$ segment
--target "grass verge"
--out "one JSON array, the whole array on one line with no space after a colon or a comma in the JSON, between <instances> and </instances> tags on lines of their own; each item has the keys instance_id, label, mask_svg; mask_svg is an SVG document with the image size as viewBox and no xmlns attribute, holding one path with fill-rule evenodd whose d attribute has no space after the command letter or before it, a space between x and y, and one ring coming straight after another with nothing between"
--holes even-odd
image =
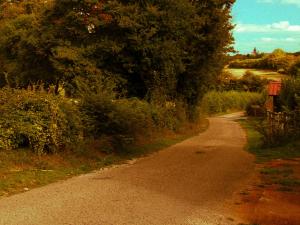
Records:
<instances>
[{"instance_id":1,"label":"grass verge","mask_svg":"<svg viewBox=\"0 0 300 225\"><path fill-rule=\"evenodd\" d=\"M258 163L262 163L278 159L288 159L299 158L300 156L300 140L293 141L288 143L285 143L280 146L274 147L263 147L262 136L255 128L254 123L257 122L255 119L248 119L246 120L241 120L239 121L242 126L246 131L248 140L248 143L246 147L248 151L256 156L256 160Z\"/></svg>"},{"instance_id":2,"label":"grass verge","mask_svg":"<svg viewBox=\"0 0 300 225\"><path fill-rule=\"evenodd\" d=\"M300 185L300 141L295 141L288 143L284 143L280 146L267 148L263 146L262 135L255 130L258 121L252 118L248 119L239 121L240 123L247 133L248 141L246 148L249 152L256 156L256 164L254 173L249 184L245 187L243 192L239 193L239 202L237 210L242 217L251 224L287 224L294 225L299 224L299 219Z\"/></svg>"},{"instance_id":3,"label":"grass verge","mask_svg":"<svg viewBox=\"0 0 300 225\"><path fill-rule=\"evenodd\" d=\"M256 161L259 165L257 167L260 174L261 182L260 186L264 188L267 187L271 187L280 191L300 191L300 140L293 141L288 143L284 143L280 146L274 147L263 147L262 136L259 132L255 130L254 123L258 123L253 119L248 119L246 120L241 120L240 123L247 133L248 141L247 150L256 156Z\"/></svg>"},{"instance_id":4,"label":"grass verge","mask_svg":"<svg viewBox=\"0 0 300 225\"><path fill-rule=\"evenodd\" d=\"M144 143L137 146L129 147L125 154L108 154L102 151L101 146L94 146L84 147L75 152L73 151L66 151L62 153L38 156L31 151L26 149L11 151L0 151L0 196L7 196L25 191L51 183L89 172L114 164L120 164L130 159L143 156L165 148L175 144L206 130L208 126L208 120L203 120L199 126L191 128L190 126L176 134L165 134L151 141L145 141Z\"/></svg>"}]
</instances>

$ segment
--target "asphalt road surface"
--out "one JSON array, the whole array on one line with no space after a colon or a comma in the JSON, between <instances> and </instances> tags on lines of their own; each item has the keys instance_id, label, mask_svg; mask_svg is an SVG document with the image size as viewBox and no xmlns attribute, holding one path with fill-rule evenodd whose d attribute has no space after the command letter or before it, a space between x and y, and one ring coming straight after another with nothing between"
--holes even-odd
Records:
<instances>
[{"instance_id":1,"label":"asphalt road surface","mask_svg":"<svg viewBox=\"0 0 300 225\"><path fill-rule=\"evenodd\" d=\"M231 216L229 204L233 194L247 181L254 168L253 157L243 150L246 140L245 132L233 119L241 114L233 114L228 116L210 118L210 127L206 132L147 157L131 161L126 164L105 169L89 174L73 178L29 191L15 196L0 198L0 225L7 225L153 225L187 225L191 224L200 225L216 225L237 224L239 220Z\"/></svg>"}]
</instances>

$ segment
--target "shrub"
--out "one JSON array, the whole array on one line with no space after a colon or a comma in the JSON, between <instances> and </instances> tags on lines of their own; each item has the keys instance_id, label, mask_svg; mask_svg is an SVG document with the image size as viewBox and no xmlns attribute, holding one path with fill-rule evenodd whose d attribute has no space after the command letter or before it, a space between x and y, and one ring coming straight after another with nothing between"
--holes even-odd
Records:
<instances>
[{"instance_id":1,"label":"shrub","mask_svg":"<svg viewBox=\"0 0 300 225\"><path fill-rule=\"evenodd\" d=\"M245 59L241 60L237 60L230 62L229 67L232 68L261 68L260 66L262 59Z\"/></svg>"},{"instance_id":2,"label":"shrub","mask_svg":"<svg viewBox=\"0 0 300 225\"><path fill-rule=\"evenodd\" d=\"M294 77L300 77L300 59L297 60L297 61L293 63L289 69L289 71L288 71L290 75L292 75Z\"/></svg>"},{"instance_id":3,"label":"shrub","mask_svg":"<svg viewBox=\"0 0 300 225\"><path fill-rule=\"evenodd\" d=\"M112 82L100 77L92 77L88 79L77 79L78 94L80 98L80 109L83 115L83 122L85 125L85 135L90 136L94 138L98 138L102 136L108 136L112 137L111 141L116 150L123 150L128 145L134 143L139 136L143 135L144 137L150 135L153 131L157 131L165 128L171 130L175 130L179 128L182 123L187 119L180 104L176 104L168 101L164 106L158 106L136 98L124 99L126 98L117 98L114 91L116 85Z\"/></svg>"},{"instance_id":4,"label":"shrub","mask_svg":"<svg viewBox=\"0 0 300 225\"><path fill-rule=\"evenodd\" d=\"M268 80L266 79L261 78L250 71L246 71L242 78L237 82L241 84L239 85L242 86L244 91L256 92L260 92L264 90L265 86L268 84Z\"/></svg>"},{"instance_id":5,"label":"shrub","mask_svg":"<svg viewBox=\"0 0 300 225\"><path fill-rule=\"evenodd\" d=\"M266 115L266 109L265 105L267 98L267 93L263 92L260 98L256 98L252 99L247 103L246 110L247 115L252 116L258 117L262 117Z\"/></svg>"},{"instance_id":6,"label":"shrub","mask_svg":"<svg viewBox=\"0 0 300 225\"><path fill-rule=\"evenodd\" d=\"M212 114L226 112L232 110L245 110L248 104L252 103L250 102L258 101L262 98L262 94L255 92L250 92L228 91L220 91L222 92L215 91L211 91L206 94L203 98L201 104L202 109L205 113Z\"/></svg>"},{"instance_id":7,"label":"shrub","mask_svg":"<svg viewBox=\"0 0 300 225\"><path fill-rule=\"evenodd\" d=\"M46 152L54 152L59 150L78 141L81 129L81 125L79 113L76 106L69 100L61 97L48 94L42 91L22 90L5 88L0 90L0 111L1 115L0 120L0 149L16 149L26 147L28 147L38 154L42 154Z\"/></svg>"},{"instance_id":8,"label":"shrub","mask_svg":"<svg viewBox=\"0 0 300 225\"><path fill-rule=\"evenodd\" d=\"M283 51L283 50L279 49L275 49L272 53L268 54L262 54L260 58L252 59L253 58L245 59L241 59L230 62L229 67L234 68L251 68L264 69L268 69L277 71L281 71L281 73L288 73L289 69L294 62L295 62L297 58L293 55L288 54Z\"/></svg>"},{"instance_id":9,"label":"shrub","mask_svg":"<svg viewBox=\"0 0 300 225\"><path fill-rule=\"evenodd\" d=\"M224 70L217 78L216 84L215 88L220 91L224 91L235 90L239 88L238 85L238 79L232 75L233 74L228 71Z\"/></svg>"},{"instance_id":10,"label":"shrub","mask_svg":"<svg viewBox=\"0 0 300 225\"><path fill-rule=\"evenodd\" d=\"M283 109L287 111L291 111L297 109L299 109L300 105L300 79L287 79L289 80L285 80L282 82L282 86L280 94L280 103Z\"/></svg>"},{"instance_id":11,"label":"shrub","mask_svg":"<svg viewBox=\"0 0 300 225\"><path fill-rule=\"evenodd\" d=\"M282 82L282 87L280 93L279 99L281 112L272 114L267 118L265 118L254 124L255 129L262 135L263 139L263 143L267 146L278 146L288 142L292 140L299 139L299 132L300 116L299 112L300 102L300 79L289 79Z\"/></svg>"},{"instance_id":12,"label":"shrub","mask_svg":"<svg viewBox=\"0 0 300 225\"><path fill-rule=\"evenodd\" d=\"M299 140L300 134L299 128L300 122L300 116L299 111L294 111L290 112L286 112L276 113L269 117L261 117L258 121L257 119L253 120L253 128L261 134L263 143L267 147L273 147L282 145L287 143L291 141Z\"/></svg>"},{"instance_id":13,"label":"shrub","mask_svg":"<svg viewBox=\"0 0 300 225\"><path fill-rule=\"evenodd\" d=\"M78 92L80 99L80 109L84 115L83 119L86 126L86 135L91 136L98 137L102 135L123 135L127 134L134 135L135 131L142 128L146 128L149 126L147 122L151 116L150 111L147 104L134 98L132 99L117 99L114 91L115 85L114 83L104 78L96 77L92 77L88 79L77 79Z\"/></svg>"},{"instance_id":14,"label":"shrub","mask_svg":"<svg viewBox=\"0 0 300 225\"><path fill-rule=\"evenodd\" d=\"M263 91L268 82L268 80L256 75L252 72L247 70L244 74L240 79L235 78L230 72L224 71L220 75L217 79L217 84L216 89L219 91L224 91L235 90L242 91L259 92Z\"/></svg>"}]
</instances>

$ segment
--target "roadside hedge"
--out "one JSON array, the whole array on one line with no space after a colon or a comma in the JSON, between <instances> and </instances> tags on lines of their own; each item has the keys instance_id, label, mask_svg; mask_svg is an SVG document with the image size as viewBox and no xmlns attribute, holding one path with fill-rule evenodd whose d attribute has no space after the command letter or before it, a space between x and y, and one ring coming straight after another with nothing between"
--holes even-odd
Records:
<instances>
[{"instance_id":1,"label":"roadside hedge","mask_svg":"<svg viewBox=\"0 0 300 225\"><path fill-rule=\"evenodd\" d=\"M159 104L152 103L136 98L125 98L117 95L115 90L117 87L115 83L104 77L98 77L93 77L76 79L77 90L73 98L69 98L49 93L42 89L36 88L20 89L4 88L0 89L0 149L7 150L20 149L27 148L33 150L38 155L71 149L80 146L84 147L85 140L100 140L104 138L112 148L111 151L124 151L129 145L134 144L140 139L146 139L151 138L162 132L167 130L176 132L188 121L185 107L179 102L167 102Z\"/></svg>"},{"instance_id":2,"label":"roadside hedge","mask_svg":"<svg viewBox=\"0 0 300 225\"><path fill-rule=\"evenodd\" d=\"M137 98L123 98L119 96L114 92L115 84L104 78L92 77L88 79L76 79L77 83L80 112L82 116L83 124L85 124L84 131L85 136L94 138L98 138L102 136L109 136L111 139L115 149L121 149L130 142L133 143L141 136L146 137L152 136L152 132L159 132L165 129L168 130L175 131L180 128L180 126L188 120L183 106L179 103L171 102L167 102L163 105L154 104Z\"/></svg>"},{"instance_id":3,"label":"roadside hedge","mask_svg":"<svg viewBox=\"0 0 300 225\"><path fill-rule=\"evenodd\" d=\"M49 94L42 90L25 90L5 88L0 90L0 111L1 115L0 120L0 149L10 150L11 149L28 148L32 149L35 153L39 154L55 152L72 145L79 141L82 127L79 111L76 105L69 100L60 96L56 96Z\"/></svg>"},{"instance_id":4,"label":"roadside hedge","mask_svg":"<svg viewBox=\"0 0 300 225\"><path fill-rule=\"evenodd\" d=\"M245 110L249 104L251 104L254 102L261 102L261 101L264 97L265 96L261 93L256 92L234 91L211 91L206 94L203 98L201 103L202 111L208 114L213 114L226 112L234 110Z\"/></svg>"}]
</instances>

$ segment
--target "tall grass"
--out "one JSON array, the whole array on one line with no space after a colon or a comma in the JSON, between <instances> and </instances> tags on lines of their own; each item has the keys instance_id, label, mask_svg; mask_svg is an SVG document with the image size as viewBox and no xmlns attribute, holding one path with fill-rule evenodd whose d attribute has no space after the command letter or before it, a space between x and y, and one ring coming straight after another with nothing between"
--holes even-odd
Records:
<instances>
[{"instance_id":1,"label":"tall grass","mask_svg":"<svg viewBox=\"0 0 300 225\"><path fill-rule=\"evenodd\" d=\"M255 92L249 92L229 91L211 91L206 94L203 98L201 103L201 107L203 112L209 114L214 114L232 111L237 110L245 110L248 105L254 102L259 102L264 98L263 94Z\"/></svg>"}]
</instances>

